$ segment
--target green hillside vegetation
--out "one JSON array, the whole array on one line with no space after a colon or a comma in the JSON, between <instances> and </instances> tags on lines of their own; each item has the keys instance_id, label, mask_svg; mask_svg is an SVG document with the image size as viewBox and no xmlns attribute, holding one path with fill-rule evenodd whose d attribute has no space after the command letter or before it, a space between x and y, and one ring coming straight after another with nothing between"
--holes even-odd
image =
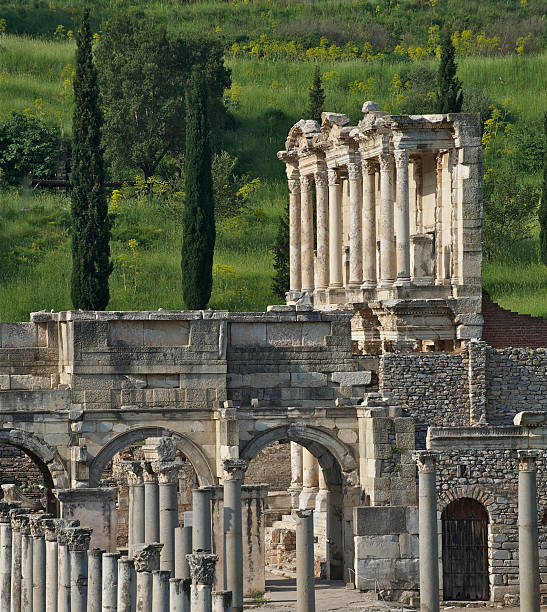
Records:
<instances>
[{"instance_id":1,"label":"green hillside vegetation","mask_svg":"<svg viewBox=\"0 0 547 612\"><path fill-rule=\"evenodd\" d=\"M490 103L500 110L500 119L486 127L492 136L484 167L498 168L497 158L511 145L509 125L518 131L522 125L540 126L547 103L546 53L537 50L543 46L543 24L538 2L411 2L401 2L402 9L389 2L272 2L197 2L189 5L166 1L139 4L176 28L213 33L218 26L229 45L226 62L232 71L232 86L224 96L231 119L222 147L238 158L237 173L246 174L239 197L244 206L237 213L218 220L210 307L237 310L260 310L280 300L270 291L273 272L272 246L288 194L283 166L276 158L290 127L303 115L316 63L305 57L306 49L319 49L321 74L326 95L325 109L347 113L354 123L360 119L363 100L373 100L390 112L422 112L425 91L414 84L423 79L432 90L431 72L438 68L434 49L427 50L428 28L436 25L440 3L444 14L459 32L472 27L475 44L477 34L501 39L495 51L457 55L458 76L474 101L487 115ZM13 190L0 192L0 320L26 320L31 310L70 308L69 198L61 193ZM0 3L0 18L5 18L7 34L0 38L0 123L14 111L23 111L59 128L69 138L71 131L74 44L65 34L73 25L71 12L42 2L32 3L35 8L22 14L23 3ZM115 219L112 234L113 273L110 280L110 309L182 308L180 289L180 194L177 186L160 183L150 204L142 191L126 188L115 194L109 207ZM527 237L498 252L490 248L484 266L484 287L505 308L547 317L547 269L538 262L538 226L532 226ZM350 40L359 40L359 59L330 59L320 36L325 36L342 50ZM383 43L375 42L369 59L362 57L364 44L376 26L388 32ZM109 9L124 6L125 2L94 2L95 25ZM284 57L285 42L303 40L299 58ZM541 175L527 167L523 175L534 189L539 188ZM412 60L407 49L426 48L425 59ZM256 54L242 47L263 37ZM527 38L520 53L513 53L518 37ZM64 35L52 36L58 24L64 24ZM403 12L409 22L395 28ZM24 32L42 35L35 38L8 32ZM134 178L137 171L128 168L126 178ZM404 47L404 52L393 53L398 44Z\"/></svg>"}]
</instances>

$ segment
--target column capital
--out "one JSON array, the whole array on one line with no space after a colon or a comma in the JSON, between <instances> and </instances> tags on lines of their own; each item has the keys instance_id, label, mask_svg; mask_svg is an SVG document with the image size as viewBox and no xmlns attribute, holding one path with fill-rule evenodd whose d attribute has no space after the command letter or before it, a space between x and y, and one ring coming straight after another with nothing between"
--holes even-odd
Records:
<instances>
[{"instance_id":1,"label":"column capital","mask_svg":"<svg viewBox=\"0 0 547 612\"><path fill-rule=\"evenodd\" d=\"M361 163L357 162L347 163L348 174L350 182L351 181L356 181L360 180L361 176Z\"/></svg>"},{"instance_id":2,"label":"column capital","mask_svg":"<svg viewBox=\"0 0 547 612\"><path fill-rule=\"evenodd\" d=\"M196 553L192 554L187 554L186 558L188 562L193 584L198 584L212 586L215 573L215 566L218 560L218 555L205 553Z\"/></svg>"},{"instance_id":3,"label":"column capital","mask_svg":"<svg viewBox=\"0 0 547 612\"><path fill-rule=\"evenodd\" d=\"M142 476L145 483L157 483L157 475L153 468L153 463L148 461L143 463L143 472Z\"/></svg>"},{"instance_id":4,"label":"column capital","mask_svg":"<svg viewBox=\"0 0 547 612\"><path fill-rule=\"evenodd\" d=\"M160 554L163 544L159 543L154 543L150 544L137 544L132 548L132 552L135 569L138 572L150 572L159 570L160 558Z\"/></svg>"},{"instance_id":5,"label":"column capital","mask_svg":"<svg viewBox=\"0 0 547 612\"><path fill-rule=\"evenodd\" d=\"M301 175L300 178L301 187L302 189L307 191L311 189L312 185L312 175Z\"/></svg>"},{"instance_id":6,"label":"column capital","mask_svg":"<svg viewBox=\"0 0 547 612\"><path fill-rule=\"evenodd\" d=\"M248 461L241 459L228 459L223 461L223 480L243 480L245 475L246 470L248 466Z\"/></svg>"},{"instance_id":7,"label":"column capital","mask_svg":"<svg viewBox=\"0 0 547 612\"><path fill-rule=\"evenodd\" d=\"M19 523L20 529L22 535L29 535L31 534L30 525L30 515L26 514L23 514L18 516Z\"/></svg>"},{"instance_id":8,"label":"column capital","mask_svg":"<svg viewBox=\"0 0 547 612\"><path fill-rule=\"evenodd\" d=\"M299 510L295 510L295 513L298 518L302 518L303 519L308 518L313 515L314 510L312 509L297 509Z\"/></svg>"},{"instance_id":9,"label":"column capital","mask_svg":"<svg viewBox=\"0 0 547 612\"><path fill-rule=\"evenodd\" d=\"M394 152L395 163L397 168L403 167L404 166L408 166L409 160L409 151L406 149L395 149Z\"/></svg>"},{"instance_id":10,"label":"column capital","mask_svg":"<svg viewBox=\"0 0 547 612\"><path fill-rule=\"evenodd\" d=\"M88 551L91 537L93 529L86 527L70 527L65 530L69 551Z\"/></svg>"},{"instance_id":11,"label":"column capital","mask_svg":"<svg viewBox=\"0 0 547 612\"><path fill-rule=\"evenodd\" d=\"M145 443L142 448L144 456L146 461L174 461L176 456L177 447L177 443L176 439L170 436L161 436L159 437L154 437L146 438Z\"/></svg>"},{"instance_id":12,"label":"column capital","mask_svg":"<svg viewBox=\"0 0 547 612\"><path fill-rule=\"evenodd\" d=\"M49 518L42 520L42 524L46 541L57 542L57 538L56 523L55 519Z\"/></svg>"},{"instance_id":13,"label":"column capital","mask_svg":"<svg viewBox=\"0 0 547 612\"><path fill-rule=\"evenodd\" d=\"M369 175L374 175L378 170L378 161L375 159L366 159L362 161L362 167L364 172Z\"/></svg>"},{"instance_id":14,"label":"column capital","mask_svg":"<svg viewBox=\"0 0 547 612\"><path fill-rule=\"evenodd\" d=\"M129 461L127 462L123 462L122 467L128 478L128 482L130 486L140 485L143 484L143 467L141 462L135 461Z\"/></svg>"},{"instance_id":15,"label":"column capital","mask_svg":"<svg viewBox=\"0 0 547 612\"><path fill-rule=\"evenodd\" d=\"M393 170L394 166L394 159L392 153L383 153L379 155L380 172L389 172Z\"/></svg>"},{"instance_id":16,"label":"column capital","mask_svg":"<svg viewBox=\"0 0 547 612\"><path fill-rule=\"evenodd\" d=\"M420 472L429 473L435 472L437 459L438 459L438 453L433 451L427 450L421 450L413 453L412 457L416 461L418 468Z\"/></svg>"},{"instance_id":17,"label":"column capital","mask_svg":"<svg viewBox=\"0 0 547 612\"><path fill-rule=\"evenodd\" d=\"M301 183L300 178L292 178L288 179L288 184L289 190L291 194L296 195L300 193L301 191Z\"/></svg>"},{"instance_id":18,"label":"column capital","mask_svg":"<svg viewBox=\"0 0 547 612\"><path fill-rule=\"evenodd\" d=\"M0 523L11 523L10 516L10 511L14 509L19 509L20 502L0 502Z\"/></svg>"},{"instance_id":19,"label":"column capital","mask_svg":"<svg viewBox=\"0 0 547 612\"><path fill-rule=\"evenodd\" d=\"M177 462L156 462L153 466L154 471L157 473L158 479L159 484L173 484L177 482L178 477L180 469L182 466L182 464Z\"/></svg>"},{"instance_id":20,"label":"column capital","mask_svg":"<svg viewBox=\"0 0 547 612\"><path fill-rule=\"evenodd\" d=\"M44 537L45 531L44 521L52 516L37 514L35 515L31 515L30 520L30 528L31 534L33 538L37 538Z\"/></svg>"},{"instance_id":21,"label":"column capital","mask_svg":"<svg viewBox=\"0 0 547 612\"><path fill-rule=\"evenodd\" d=\"M536 472L537 468L536 462L540 455L540 451L533 449L529 449L525 450L517 450L517 454L519 463L519 472Z\"/></svg>"},{"instance_id":22,"label":"column capital","mask_svg":"<svg viewBox=\"0 0 547 612\"><path fill-rule=\"evenodd\" d=\"M328 168L327 172L328 176L328 182L329 186L335 186L340 184L340 175L338 170L334 168Z\"/></svg>"},{"instance_id":23,"label":"column capital","mask_svg":"<svg viewBox=\"0 0 547 612\"><path fill-rule=\"evenodd\" d=\"M327 187L328 183L328 175L327 171L323 170L319 171L315 171L314 176L316 187Z\"/></svg>"},{"instance_id":24,"label":"column capital","mask_svg":"<svg viewBox=\"0 0 547 612\"><path fill-rule=\"evenodd\" d=\"M9 512L9 517L12 529L15 531L20 531L21 527L20 519L21 515L25 512L22 508L12 508Z\"/></svg>"}]
</instances>

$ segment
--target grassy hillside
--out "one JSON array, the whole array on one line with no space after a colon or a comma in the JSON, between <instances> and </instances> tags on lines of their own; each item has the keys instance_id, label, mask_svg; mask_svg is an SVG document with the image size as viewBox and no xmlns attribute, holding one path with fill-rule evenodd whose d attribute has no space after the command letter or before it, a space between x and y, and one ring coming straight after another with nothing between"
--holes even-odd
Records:
<instances>
[{"instance_id":1,"label":"grassy hillside","mask_svg":"<svg viewBox=\"0 0 547 612\"><path fill-rule=\"evenodd\" d=\"M280 300L271 294L272 259L271 248L277 229L277 220L288 197L283 165L274 156L283 146L289 127L301 117L314 67L312 62L272 61L229 55L233 86L225 96L235 125L226 135L225 147L239 158L240 170L260 179L260 186L250 196L246 210L237 217L220 223L215 254L214 285L211 307L238 310L264 309L267 304ZM70 308L70 247L68 239L69 201L63 194L0 192L0 320L26 320L30 310ZM111 280L111 309L180 308L180 227L177 219L162 200L154 201L152 205L132 199L121 200L111 243L115 268ZM27 110L71 134L71 78L74 49L72 41L7 35L0 38L0 122L13 110ZM460 57L458 73L465 86L485 90L497 105L506 104L520 121L539 120L547 106L547 54L515 55L488 57ZM328 109L347 113L354 122L360 118L360 108L364 99L374 100L391 112L398 109L391 79L416 64L406 61L321 61ZM536 241L521 242L501 261L484 262L484 286L503 307L547 317L547 270L537 263ZM202 2L179 9L198 12L215 11L257 10L262 4ZM327 3L322 1L301 6L304 14ZM168 2L149 3L160 12L172 4ZM339 3L341 11L364 3ZM419 64L435 68L434 59ZM128 242L135 239L139 245L132 249ZM267 5L279 8L281 3L271 2ZM285 4L292 10L297 3Z\"/></svg>"}]
</instances>

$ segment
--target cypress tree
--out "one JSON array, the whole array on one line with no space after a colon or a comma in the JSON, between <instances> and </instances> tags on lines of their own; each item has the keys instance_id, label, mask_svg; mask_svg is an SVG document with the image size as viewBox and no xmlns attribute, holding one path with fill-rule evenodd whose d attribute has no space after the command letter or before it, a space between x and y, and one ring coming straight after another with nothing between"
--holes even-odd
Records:
<instances>
[{"instance_id":1,"label":"cypress tree","mask_svg":"<svg viewBox=\"0 0 547 612\"><path fill-rule=\"evenodd\" d=\"M289 260L289 207L287 202L286 208L280 219L279 224L278 231L274 245L274 268L275 272L272 283L272 288L275 295L285 300L285 293L290 289Z\"/></svg>"},{"instance_id":2,"label":"cypress tree","mask_svg":"<svg viewBox=\"0 0 547 612\"><path fill-rule=\"evenodd\" d=\"M544 153L543 176L543 187L541 201L538 213L540 226L540 259L545 266L547 266L547 113L544 114Z\"/></svg>"},{"instance_id":3,"label":"cypress tree","mask_svg":"<svg viewBox=\"0 0 547 612\"><path fill-rule=\"evenodd\" d=\"M445 31L442 39L440 63L438 77L438 89L436 103L436 112L444 114L461 112L463 101L463 94L461 81L456 76L457 66L455 60L455 50L449 32Z\"/></svg>"},{"instance_id":4,"label":"cypress tree","mask_svg":"<svg viewBox=\"0 0 547 612\"><path fill-rule=\"evenodd\" d=\"M186 190L183 215L182 252L181 262L182 272L182 295L187 309L205 309L212 292L212 269L215 238L214 201L211 169L212 159L209 137L208 106L208 95L207 86L199 67L195 67L192 71L186 98L186 144L185 167L185 186Z\"/></svg>"},{"instance_id":5,"label":"cypress tree","mask_svg":"<svg viewBox=\"0 0 547 612\"><path fill-rule=\"evenodd\" d=\"M92 57L92 37L89 26L89 11L85 10L77 36L76 67L74 82L74 93L75 105L73 119L73 139L70 180L71 184L72 244L72 279L71 294L73 306L84 310L104 310L109 302L108 278L113 268L110 259L110 226L104 181L105 177L103 155L100 132L102 123L102 115L99 104L99 93L96 70Z\"/></svg>"},{"instance_id":6,"label":"cypress tree","mask_svg":"<svg viewBox=\"0 0 547 612\"><path fill-rule=\"evenodd\" d=\"M321 115L324 109L325 97L325 93L322 87L322 82L319 67L317 64L315 67L313 83L309 91L308 104L303 116L307 119L312 119L320 123L321 123Z\"/></svg>"}]
</instances>

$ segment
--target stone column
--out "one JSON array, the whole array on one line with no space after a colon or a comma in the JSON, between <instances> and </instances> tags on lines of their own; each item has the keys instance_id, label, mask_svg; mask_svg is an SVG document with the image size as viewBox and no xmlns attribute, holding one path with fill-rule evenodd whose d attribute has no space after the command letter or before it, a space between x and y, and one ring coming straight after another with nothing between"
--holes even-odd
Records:
<instances>
[{"instance_id":1,"label":"stone column","mask_svg":"<svg viewBox=\"0 0 547 612\"><path fill-rule=\"evenodd\" d=\"M121 557L118 561L118 589L117 612L136 612L136 581L134 565L132 559L125 557Z\"/></svg>"},{"instance_id":2,"label":"stone column","mask_svg":"<svg viewBox=\"0 0 547 612\"><path fill-rule=\"evenodd\" d=\"M30 527L30 515L20 515L21 531L21 612L32 612L33 608L33 558L32 539Z\"/></svg>"},{"instance_id":3,"label":"stone column","mask_svg":"<svg viewBox=\"0 0 547 612\"><path fill-rule=\"evenodd\" d=\"M222 591L213 591L212 596L212 604L213 612L232 612L232 592L224 590Z\"/></svg>"},{"instance_id":4,"label":"stone column","mask_svg":"<svg viewBox=\"0 0 547 612\"><path fill-rule=\"evenodd\" d=\"M539 549L537 515L537 487L536 476L537 468L536 461L540 453L536 450L518 450L519 469L518 494L519 553L520 612L540 612Z\"/></svg>"},{"instance_id":5,"label":"stone column","mask_svg":"<svg viewBox=\"0 0 547 612\"><path fill-rule=\"evenodd\" d=\"M70 580L71 575L70 568L70 560L68 548L68 537L64 525L64 521L58 519L56 522L56 528L58 547L58 612L70 612L71 597L70 593L71 589Z\"/></svg>"},{"instance_id":6,"label":"stone column","mask_svg":"<svg viewBox=\"0 0 547 612\"><path fill-rule=\"evenodd\" d=\"M133 552L133 558L135 569L137 574L136 587L136 612L152 612L152 593L153 587L152 572L159 569L160 552L163 544L155 543L149 544L136 545Z\"/></svg>"},{"instance_id":7,"label":"stone column","mask_svg":"<svg viewBox=\"0 0 547 612\"><path fill-rule=\"evenodd\" d=\"M145 462L143 472L145 499L145 543L155 543L159 541L159 493L157 475L153 470L150 462Z\"/></svg>"},{"instance_id":8,"label":"stone column","mask_svg":"<svg viewBox=\"0 0 547 612\"><path fill-rule=\"evenodd\" d=\"M189 579L190 575L188 563L186 555L192 553L192 526L186 524L182 527L177 527L175 530L175 578Z\"/></svg>"},{"instance_id":9,"label":"stone column","mask_svg":"<svg viewBox=\"0 0 547 612\"><path fill-rule=\"evenodd\" d=\"M201 552L211 552L211 496L212 490L208 487L202 487L192 489L192 550L194 553Z\"/></svg>"},{"instance_id":10,"label":"stone column","mask_svg":"<svg viewBox=\"0 0 547 612\"><path fill-rule=\"evenodd\" d=\"M242 539L241 488L245 473L248 466L247 461L240 459L231 459L223 461L224 509L224 525L226 570L227 588L232 592L233 612L243 612L243 572Z\"/></svg>"},{"instance_id":11,"label":"stone column","mask_svg":"<svg viewBox=\"0 0 547 612\"><path fill-rule=\"evenodd\" d=\"M409 203L409 150L399 149L394 152L396 168L396 196L394 222L396 241L397 285L406 285L410 284L410 232Z\"/></svg>"},{"instance_id":12,"label":"stone column","mask_svg":"<svg viewBox=\"0 0 547 612\"><path fill-rule=\"evenodd\" d=\"M353 287L360 287L362 283L362 211L362 186L361 163L348 163L349 187L350 227L350 262L349 285Z\"/></svg>"},{"instance_id":13,"label":"stone column","mask_svg":"<svg viewBox=\"0 0 547 612\"><path fill-rule=\"evenodd\" d=\"M362 288L372 288L376 287L377 281L376 258L376 178L377 161L369 160L364 160L362 164L363 170L363 193L362 226L363 282Z\"/></svg>"},{"instance_id":14,"label":"stone column","mask_svg":"<svg viewBox=\"0 0 547 612\"><path fill-rule=\"evenodd\" d=\"M328 241L329 237L328 220L328 180L326 171L319 171L314 174L316 190L316 211L317 245L316 255L317 269L317 289L327 289L329 282L329 264Z\"/></svg>"},{"instance_id":15,"label":"stone column","mask_svg":"<svg viewBox=\"0 0 547 612\"><path fill-rule=\"evenodd\" d=\"M44 528L42 522L43 515L32 515L30 521L30 527L32 538L32 573L33 577L32 584L32 606L33 612L45 612L46 608L46 564L45 545Z\"/></svg>"},{"instance_id":16,"label":"stone column","mask_svg":"<svg viewBox=\"0 0 547 612\"><path fill-rule=\"evenodd\" d=\"M421 612L440 612L438 539L437 516L436 471L437 453L427 450L413 453L418 466L419 492L419 542L420 592Z\"/></svg>"},{"instance_id":17,"label":"stone column","mask_svg":"<svg viewBox=\"0 0 547 612\"><path fill-rule=\"evenodd\" d=\"M314 540L313 517L313 510L296 510L296 565L297 601L296 612L315 612L314 571Z\"/></svg>"},{"instance_id":18,"label":"stone column","mask_svg":"<svg viewBox=\"0 0 547 612\"><path fill-rule=\"evenodd\" d=\"M301 176L301 261L302 291L307 291L312 292L314 289L314 242L313 213L312 176Z\"/></svg>"},{"instance_id":19,"label":"stone column","mask_svg":"<svg viewBox=\"0 0 547 612\"><path fill-rule=\"evenodd\" d=\"M70 561L70 612L86 612L87 603L88 575L87 554L91 538L92 529L84 527L74 527L66 529Z\"/></svg>"},{"instance_id":20,"label":"stone column","mask_svg":"<svg viewBox=\"0 0 547 612\"><path fill-rule=\"evenodd\" d=\"M189 612L189 607L185 609L184 604L183 580L178 578L171 578L169 582L170 593L169 598L170 603L169 612Z\"/></svg>"},{"instance_id":21,"label":"stone column","mask_svg":"<svg viewBox=\"0 0 547 612\"><path fill-rule=\"evenodd\" d=\"M305 447L302 452L303 462L303 486L299 501L301 509L313 508L318 490L318 464L316 458Z\"/></svg>"},{"instance_id":22,"label":"stone column","mask_svg":"<svg viewBox=\"0 0 547 612\"><path fill-rule=\"evenodd\" d=\"M120 553L105 553L102 558L102 612L117 612L118 588L118 561L120 557Z\"/></svg>"},{"instance_id":23,"label":"stone column","mask_svg":"<svg viewBox=\"0 0 547 612\"><path fill-rule=\"evenodd\" d=\"M87 612L102 612L102 561L103 551L98 548L93 548L88 551L88 587Z\"/></svg>"},{"instance_id":24,"label":"stone column","mask_svg":"<svg viewBox=\"0 0 547 612\"><path fill-rule=\"evenodd\" d=\"M181 465L180 463L165 462L159 462L156 467L158 475L159 485L159 540L163 545L160 556L160 569L173 572L175 568L175 550L174 545L175 529L178 525L178 501L177 492L178 476Z\"/></svg>"},{"instance_id":25,"label":"stone column","mask_svg":"<svg viewBox=\"0 0 547 612\"><path fill-rule=\"evenodd\" d=\"M301 200L301 188L299 176L297 170L292 170L288 183L290 192L289 211L289 258L290 280L290 290L297 292L301 290L301 252L300 235L301 213L300 198Z\"/></svg>"},{"instance_id":26,"label":"stone column","mask_svg":"<svg viewBox=\"0 0 547 612\"><path fill-rule=\"evenodd\" d=\"M381 286L391 286L396 279L395 262L394 210L393 195L393 156L389 153L384 153L379 156L380 164L380 186L381 208L381 225L380 248L381 282Z\"/></svg>"},{"instance_id":27,"label":"stone column","mask_svg":"<svg viewBox=\"0 0 547 612\"><path fill-rule=\"evenodd\" d=\"M9 514L9 507L6 503L2 508L0 515L0 609L10 612L11 593L12 559L12 529Z\"/></svg>"},{"instance_id":28,"label":"stone column","mask_svg":"<svg viewBox=\"0 0 547 612\"><path fill-rule=\"evenodd\" d=\"M328 170L329 196L329 287L342 287L342 254L341 250L342 238L341 197L341 188L339 176L336 170L332 168Z\"/></svg>"},{"instance_id":29,"label":"stone column","mask_svg":"<svg viewBox=\"0 0 547 612\"><path fill-rule=\"evenodd\" d=\"M56 526L56 519L44 519L43 522L45 538L46 581L46 612L57 612L58 586L58 548Z\"/></svg>"},{"instance_id":30,"label":"stone column","mask_svg":"<svg viewBox=\"0 0 547 612\"><path fill-rule=\"evenodd\" d=\"M289 490L291 497L291 506L294 508L298 508L299 504L299 496L302 490L302 473L303 467L302 462L303 460L302 455L303 447L295 442L290 442L291 462L291 484Z\"/></svg>"},{"instance_id":31,"label":"stone column","mask_svg":"<svg viewBox=\"0 0 547 612\"><path fill-rule=\"evenodd\" d=\"M130 502L129 536L128 549L131 556L131 547L135 544L145 543L145 497L143 475L143 468L141 462L128 462L124 465L125 470L128 475L128 483L131 491Z\"/></svg>"},{"instance_id":32,"label":"stone column","mask_svg":"<svg viewBox=\"0 0 547 612\"><path fill-rule=\"evenodd\" d=\"M212 612L212 586L214 579L215 569L215 565L218 560L218 556L213 554L199 553L195 553L187 556L189 564L192 579L191 596L191 608L192 612Z\"/></svg>"},{"instance_id":33,"label":"stone column","mask_svg":"<svg viewBox=\"0 0 547 612\"><path fill-rule=\"evenodd\" d=\"M328 500L328 488L324 477L324 473L322 468L318 465L318 490L315 501L315 512L327 512Z\"/></svg>"},{"instance_id":34,"label":"stone column","mask_svg":"<svg viewBox=\"0 0 547 612\"><path fill-rule=\"evenodd\" d=\"M10 595L11 601L11 612L21 612L21 581L22 577L21 556L21 526L20 519L21 510L15 509L10 511L10 516L12 531L12 546L11 587L11 591Z\"/></svg>"},{"instance_id":35,"label":"stone column","mask_svg":"<svg viewBox=\"0 0 547 612\"><path fill-rule=\"evenodd\" d=\"M170 571L158 570L153 572L153 593L152 597L153 603L153 608L154 612L169 612L169 599L170 591L169 589Z\"/></svg>"}]
</instances>

